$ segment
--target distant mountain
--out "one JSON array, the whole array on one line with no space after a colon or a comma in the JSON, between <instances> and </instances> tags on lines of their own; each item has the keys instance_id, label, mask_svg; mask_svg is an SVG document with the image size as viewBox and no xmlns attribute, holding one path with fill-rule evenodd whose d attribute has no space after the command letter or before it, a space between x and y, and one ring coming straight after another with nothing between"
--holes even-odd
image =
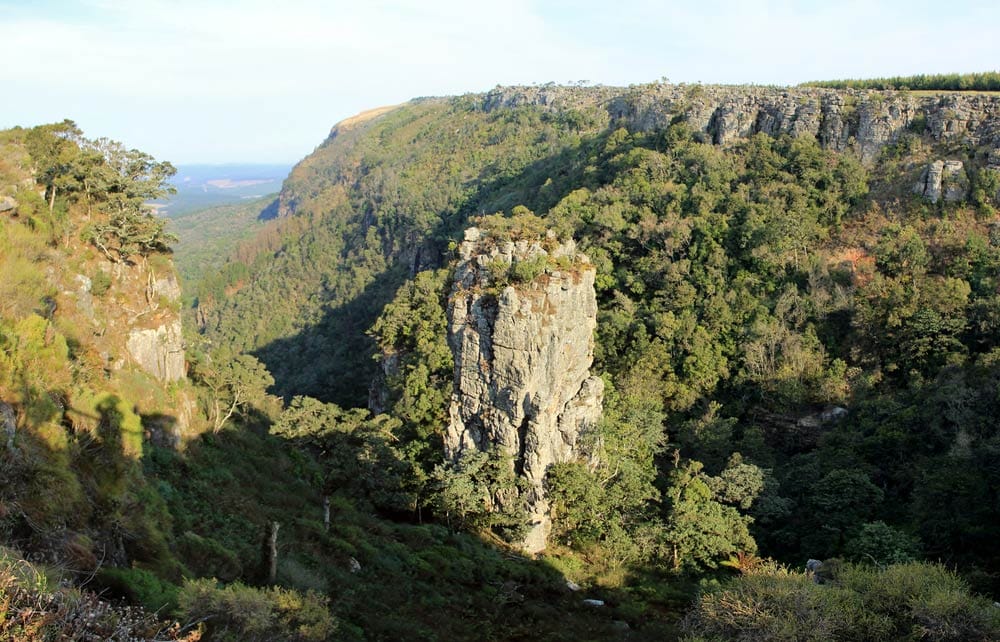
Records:
<instances>
[{"instance_id":1,"label":"distant mountain","mask_svg":"<svg viewBox=\"0 0 1000 642\"><path fill-rule=\"evenodd\" d=\"M154 202L162 214L170 217L214 206L225 205L256 198L279 191L283 180L289 174L291 164L216 164L212 165L179 165L177 174L170 181L178 192L169 198Z\"/></svg>"}]
</instances>

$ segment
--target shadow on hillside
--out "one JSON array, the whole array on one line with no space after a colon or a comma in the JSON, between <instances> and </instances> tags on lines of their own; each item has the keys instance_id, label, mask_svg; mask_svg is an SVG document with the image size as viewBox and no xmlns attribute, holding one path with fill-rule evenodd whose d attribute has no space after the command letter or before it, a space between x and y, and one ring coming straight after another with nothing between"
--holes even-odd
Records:
<instances>
[{"instance_id":1,"label":"shadow on hillside","mask_svg":"<svg viewBox=\"0 0 1000 642\"><path fill-rule=\"evenodd\" d=\"M279 199L275 198L266 206L261 210L257 217L257 221L264 222L272 220L278 217L279 213Z\"/></svg>"},{"instance_id":2,"label":"shadow on hillside","mask_svg":"<svg viewBox=\"0 0 1000 642\"><path fill-rule=\"evenodd\" d=\"M273 391L287 399L296 395L306 395L347 407L364 407L367 403L369 387L376 374L377 364L372 357L375 351L375 343L366 333L372 326L383 308L392 298L407 276L406 271L399 266L378 275L360 294L341 306L328 309L318 323L308 327L291 337L275 340L254 353L268 368L276 382Z\"/></svg>"},{"instance_id":3,"label":"shadow on hillside","mask_svg":"<svg viewBox=\"0 0 1000 642\"><path fill-rule=\"evenodd\" d=\"M496 164L484 166L470 184L476 188L455 209L455 215L441 217L441 222L423 236L417 262L410 256L417 248L407 247L390 257L391 267L376 276L356 297L339 306L327 309L319 321L290 337L275 340L254 353L268 368L276 382L273 391L287 399L296 395L306 395L347 407L363 407L367 405L370 385L376 375L375 344L366 334L397 290L412 274L415 262L420 270L438 268L446 263L449 241L459 240L471 217L509 210L516 205L523 204L542 215L571 191L584 187L594 188L599 177L592 174L593 154L603 151L609 132L603 132L527 165L513 174ZM365 236L364 221L372 220L370 214L358 211L353 222L361 228L349 235L347 247L355 247ZM404 236L409 230L403 229L397 233Z\"/></svg>"}]
</instances>

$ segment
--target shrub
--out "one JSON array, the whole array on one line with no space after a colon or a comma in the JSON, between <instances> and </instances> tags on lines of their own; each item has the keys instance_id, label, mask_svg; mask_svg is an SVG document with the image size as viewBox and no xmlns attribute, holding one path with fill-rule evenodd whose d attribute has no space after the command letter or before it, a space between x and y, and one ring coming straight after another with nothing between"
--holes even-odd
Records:
<instances>
[{"instance_id":1,"label":"shrub","mask_svg":"<svg viewBox=\"0 0 1000 642\"><path fill-rule=\"evenodd\" d=\"M95 578L98 587L109 590L112 595L123 597L133 604L140 605L156 612L167 613L173 612L177 606L178 586L162 580L152 573L146 570L137 568L103 568Z\"/></svg>"},{"instance_id":2,"label":"shrub","mask_svg":"<svg viewBox=\"0 0 1000 642\"><path fill-rule=\"evenodd\" d=\"M771 563L702 596L683 621L688 642L695 640L879 640L924 639L964 641L1000 639L1000 611L987 598L971 595L962 580L940 565L917 563L895 565L883 570L851 564L840 565L831 580L819 585L803 573L793 572Z\"/></svg>"},{"instance_id":3,"label":"shrub","mask_svg":"<svg viewBox=\"0 0 1000 642\"><path fill-rule=\"evenodd\" d=\"M510 271L510 275L513 281L520 283L530 283L544 272L548 264L548 256L541 254L533 258L515 261L511 267Z\"/></svg>"},{"instance_id":4,"label":"shrub","mask_svg":"<svg viewBox=\"0 0 1000 642\"><path fill-rule=\"evenodd\" d=\"M107 293L112 283L111 277L108 273L101 269L98 269L91 281L91 293L95 296L101 297Z\"/></svg>"},{"instance_id":5,"label":"shrub","mask_svg":"<svg viewBox=\"0 0 1000 642\"><path fill-rule=\"evenodd\" d=\"M179 555L190 568L199 575L216 577L226 581L231 581L239 577L242 572L242 566L237 555L212 538L200 536L193 532L187 530L177 540L177 547Z\"/></svg>"},{"instance_id":6,"label":"shrub","mask_svg":"<svg viewBox=\"0 0 1000 642\"><path fill-rule=\"evenodd\" d=\"M64 589L50 590L43 573L4 549L0 548L0 640L17 640L21 642L40 642L50 640L105 640L109 641L152 640L195 642L201 638L198 631L183 633L179 625L161 621L140 608L115 606L99 599L91 593Z\"/></svg>"},{"instance_id":7,"label":"shrub","mask_svg":"<svg viewBox=\"0 0 1000 642\"><path fill-rule=\"evenodd\" d=\"M327 640L337 628L337 622L328 609L326 599L311 591L305 593L276 587L259 589L237 582L221 588L214 580L189 580L182 588L179 597L180 606L179 611L187 621L203 620L207 621L207 641L269 642L274 641L302 642Z\"/></svg>"}]
</instances>

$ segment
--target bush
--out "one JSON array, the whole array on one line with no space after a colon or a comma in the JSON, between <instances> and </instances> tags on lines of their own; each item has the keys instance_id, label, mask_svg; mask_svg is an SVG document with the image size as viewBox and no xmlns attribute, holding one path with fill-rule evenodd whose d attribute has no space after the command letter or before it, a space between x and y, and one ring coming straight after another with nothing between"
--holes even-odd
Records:
<instances>
[{"instance_id":1,"label":"bush","mask_svg":"<svg viewBox=\"0 0 1000 642\"><path fill-rule=\"evenodd\" d=\"M548 256L541 254L533 258L515 261L510 269L510 275L513 281L520 283L530 283L544 272L548 264Z\"/></svg>"},{"instance_id":2,"label":"bush","mask_svg":"<svg viewBox=\"0 0 1000 642\"><path fill-rule=\"evenodd\" d=\"M910 562L917 559L918 543L915 538L880 521L863 524L857 536L847 543L846 548L848 555L856 561L895 564Z\"/></svg>"},{"instance_id":3,"label":"bush","mask_svg":"<svg viewBox=\"0 0 1000 642\"><path fill-rule=\"evenodd\" d=\"M305 593L276 587L258 589L237 582L221 588L214 580L201 579L187 582L181 590L179 597L180 606L179 611L187 621L205 620L208 626L206 640L233 642L302 642L327 640L337 628L337 622L328 609L326 599L311 591Z\"/></svg>"},{"instance_id":4,"label":"bush","mask_svg":"<svg viewBox=\"0 0 1000 642\"><path fill-rule=\"evenodd\" d=\"M210 537L202 537L191 531L186 531L177 540L178 553L185 563L197 574L203 576L212 576L227 581L235 580L242 572L242 567L238 556Z\"/></svg>"},{"instance_id":5,"label":"bush","mask_svg":"<svg viewBox=\"0 0 1000 642\"><path fill-rule=\"evenodd\" d=\"M111 641L152 640L195 642L201 638L197 631L182 634L179 624L163 622L139 608L114 606L99 599L91 593L62 589L51 591L42 572L0 547L0 640L17 640L21 642L40 642L50 640L106 640Z\"/></svg>"},{"instance_id":6,"label":"bush","mask_svg":"<svg viewBox=\"0 0 1000 642\"><path fill-rule=\"evenodd\" d=\"M844 563L829 582L819 585L803 573L791 572L772 563L702 596L683 622L688 642L695 640L882 640L923 639L964 641L1000 639L1000 611L988 599L972 595L962 580L940 565L917 563L895 565L883 570Z\"/></svg>"},{"instance_id":7,"label":"bush","mask_svg":"<svg viewBox=\"0 0 1000 642\"><path fill-rule=\"evenodd\" d=\"M108 292L112 283L110 275L106 272L104 270L98 269L92 278L91 287L91 293L95 296L101 297Z\"/></svg>"},{"instance_id":8,"label":"bush","mask_svg":"<svg viewBox=\"0 0 1000 642\"><path fill-rule=\"evenodd\" d=\"M149 571L137 568L103 568L98 574L95 579L97 587L110 591L111 595L127 599L130 603L142 606L155 612L166 613L173 612L177 606L178 586L162 580Z\"/></svg>"}]
</instances>

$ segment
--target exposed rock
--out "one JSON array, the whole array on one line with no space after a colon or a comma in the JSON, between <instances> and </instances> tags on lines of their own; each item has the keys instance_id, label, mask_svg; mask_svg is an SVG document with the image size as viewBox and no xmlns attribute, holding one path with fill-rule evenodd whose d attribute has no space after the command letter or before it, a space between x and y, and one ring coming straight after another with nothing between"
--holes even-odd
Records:
<instances>
[{"instance_id":1,"label":"exposed rock","mask_svg":"<svg viewBox=\"0 0 1000 642\"><path fill-rule=\"evenodd\" d=\"M823 578L821 577L820 572L823 567L823 562L815 559L808 559L806 565L806 570L807 576L811 576L815 584L820 584L823 582Z\"/></svg>"},{"instance_id":2,"label":"exposed rock","mask_svg":"<svg viewBox=\"0 0 1000 642\"><path fill-rule=\"evenodd\" d=\"M9 196L0 196L0 213L12 211L16 209L17 203L15 199Z\"/></svg>"},{"instance_id":3,"label":"exposed rock","mask_svg":"<svg viewBox=\"0 0 1000 642\"><path fill-rule=\"evenodd\" d=\"M964 171L962 162L955 160L949 160L944 162L943 176L944 198L945 202L958 202L965 199L968 189L968 180Z\"/></svg>"},{"instance_id":4,"label":"exposed rock","mask_svg":"<svg viewBox=\"0 0 1000 642\"><path fill-rule=\"evenodd\" d=\"M77 308L92 322L96 322L96 316L92 292L92 280L83 274L76 274L74 279L78 285L77 291L73 292L77 301Z\"/></svg>"},{"instance_id":5,"label":"exposed rock","mask_svg":"<svg viewBox=\"0 0 1000 642\"><path fill-rule=\"evenodd\" d=\"M179 301L181 297L181 288L175 274L171 273L156 279L152 283L152 292L154 296L162 297L171 302Z\"/></svg>"},{"instance_id":6,"label":"exposed rock","mask_svg":"<svg viewBox=\"0 0 1000 642\"><path fill-rule=\"evenodd\" d=\"M839 151L852 150L867 162L875 161L884 146L895 141L912 125L937 141L954 140L966 145L1000 147L1000 98L988 95L944 92L934 95L914 95L909 92L696 85L653 84L627 88L593 87L510 87L494 89L483 97L482 108L487 111L533 104L548 110L559 111L587 106L604 108L612 126L623 126L635 131L652 131L666 127L676 120L684 120L705 142L726 145L757 133L772 135L814 136L823 147Z\"/></svg>"},{"instance_id":7,"label":"exposed rock","mask_svg":"<svg viewBox=\"0 0 1000 642\"><path fill-rule=\"evenodd\" d=\"M455 385L445 443L447 455L455 460L468 450L486 451L498 446L514 458L515 471L526 479L531 526L522 547L533 553L543 549L550 527L549 508L542 480L552 463L571 461L582 455L578 438L600 418L604 382L588 373L592 361L597 308L594 287L595 269L571 242L560 245L550 238L544 243L522 241L493 244L476 230L470 230L460 248L460 259L449 304L449 341L455 360ZM503 286L494 282L489 268L499 262L509 264L541 257L564 257L561 269L550 268L529 282Z\"/></svg>"},{"instance_id":8,"label":"exposed rock","mask_svg":"<svg viewBox=\"0 0 1000 642\"><path fill-rule=\"evenodd\" d=\"M795 422L796 427L805 428L817 428L826 424L838 422L849 414L849 411L845 408L837 406L833 406L825 409L820 412L807 415L798 418Z\"/></svg>"},{"instance_id":9,"label":"exposed rock","mask_svg":"<svg viewBox=\"0 0 1000 642\"><path fill-rule=\"evenodd\" d=\"M176 318L157 327L141 329L137 328L130 331L127 342L128 352L141 368L161 381L168 382L179 380L185 376L184 344L182 336L180 319Z\"/></svg>"},{"instance_id":10,"label":"exposed rock","mask_svg":"<svg viewBox=\"0 0 1000 642\"><path fill-rule=\"evenodd\" d=\"M988 153L987 168L994 170L1000 170L1000 148L992 148Z\"/></svg>"},{"instance_id":11,"label":"exposed rock","mask_svg":"<svg viewBox=\"0 0 1000 642\"><path fill-rule=\"evenodd\" d=\"M921 175L920 181L914 187L914 192L923 196L935 204L940 199L942 186L944 162L939 160L933 162L927 166Z\"/></svg>"},{"instance_id":12,"label":"exposed rock","mask_svg":"<svg viewBox=\"0 0 1000 642\"><path fill-rule=\"evenodd\" d=\"M934 204L943 198L945 202L957 202L963 200L966 196L968 188L968 179L965 174L963 162L956 160L936 160L928 165L921 175L920 181L914 186L914 192L923 196Z\"/></svg>"}]
</instances>

